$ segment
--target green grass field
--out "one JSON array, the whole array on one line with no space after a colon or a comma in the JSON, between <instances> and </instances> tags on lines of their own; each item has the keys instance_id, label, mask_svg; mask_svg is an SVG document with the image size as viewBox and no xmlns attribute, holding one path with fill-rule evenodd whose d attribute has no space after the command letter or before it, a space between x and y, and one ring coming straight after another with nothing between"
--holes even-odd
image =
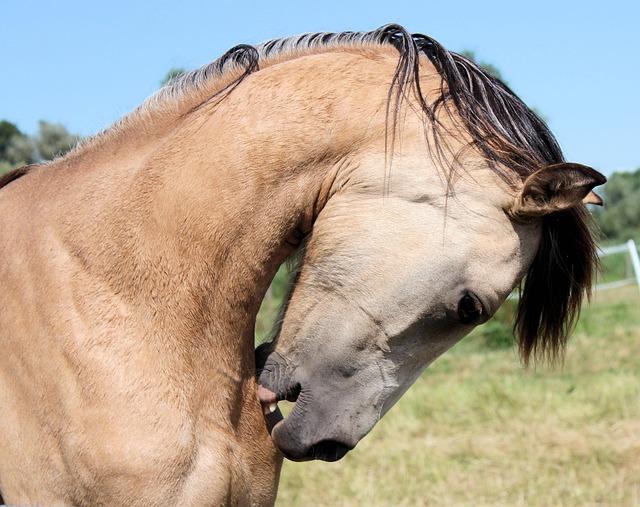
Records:
<instances>
[{"instance_id":1,"label":"green grass field","mask_svg":"<svg viewBox=\"0 0 640 507\"><path fill-rule=\"evenodd\" d=\"M492 346L484 329L472 334L433 364L374 430L346 457L338 463L284 463L277 506L311 506L520 505L524 506L575 505L640 505L640 292L637 285L597 294L591 306L585 309L569 346L564 366L523 369L512 347Z\"/></svg>"}]
</instances>

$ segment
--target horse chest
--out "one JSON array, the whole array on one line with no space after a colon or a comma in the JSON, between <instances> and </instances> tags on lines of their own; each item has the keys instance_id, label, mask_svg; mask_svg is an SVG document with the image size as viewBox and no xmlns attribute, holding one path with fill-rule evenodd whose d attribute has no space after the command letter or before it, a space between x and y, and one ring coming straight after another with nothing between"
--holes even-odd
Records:
<instances>
[{"instance_id":1,"label":"horse chest","mask_svg":"<svg viewBox=\"0 0 640 507\"><path fill-rule=\"evenodd\" d=\"M276 472L279 468L279 461L268 436L265 442L262 417L250 416L254 404L242 396L243 388L223 388L213 380L206 381L202 375L182 376L175 373L169 376L165 367L158 363L156 375L140 366L141 376L124 379L113 378L101 380L100 385L107 388L99 398L93 411L82 410L78 418L82 421L77 433L86 435L84 442L78 442L76 463L82 462L97 491L110 493L104 498L113 498L117 491L135 491L138 499L145 498L143 505L166 504L169 499L179 505L269 505L275 496ZM272 454L265 457L256 448L271 448ZM126 503L135 503L131 497Z\"/></svg>"},{"instance_id":2,"label":"horse chest","mask_svg":"<svg viewBox=\"0 0 640 507\"><path fill-rule=\"evenodd\" d=\"M123 341L120 349L103 349L98 345L60 352L51 346L47 354L38 354L36 367L42 374L34 379L27 364L23 371L2 372L3 396L3 406L12 407L13 413L0 421L0 444L4 465L0 464L3 500L16 504L36 503L47 497L47 503L68 503L80 505L114 504L141 505L205 505L242 504L269 505L274 498L279 462L275 452L266 457L254 452L253 446L268 448L272 444L264 439L263 420L242 415L232 418L228 409L234 407L237 412L252 411L252 404L230 389L215 389L203 379L205 374L193 376L182 373L177 362L128 345ZM23 357L29 356L16 350Z\"/></svg>"},{"instance_id":3,"label":"horse chest","mask_svg":"<svg viewBox=\"0 0 640 507\"><path fill-rule=\"evenodd\" d=\"M149 328L149 319L137 314L104 287L78 275L72 283L57 278L60 270L48 270L26 291L24 279L9 298L0 294L0 300L13 310L0 316L0 335L9 361L0 366L0 403L6 408L0 421L0 483L4 501L14 504L137 505L271 505L275 496L280 459L266 431L251 375L240 375L238 361L234 362L236 370L223 375L212 366L215 353L206 360L180 355L170 343L171 331L165 327ZM45 297L52 292L60 297L52 301Z\"/></svg>"}]
</instances>

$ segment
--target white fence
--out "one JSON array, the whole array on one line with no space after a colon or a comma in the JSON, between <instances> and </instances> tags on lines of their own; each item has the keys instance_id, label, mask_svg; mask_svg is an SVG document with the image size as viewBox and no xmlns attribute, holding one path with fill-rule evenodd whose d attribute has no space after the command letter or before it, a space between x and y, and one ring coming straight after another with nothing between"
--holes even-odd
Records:
<instances>
[{"instance_id":1,"label":"white fence","mask_svg":"<svg viewBox=\"0 0 640 507\"><path fill-rule=\"evenodd\" d=\"M634 240L630 239L625 243L620 245L618 245L600 248L600 258L615 254L628 253L631 267L633 269L627 271L629 276L633 270L633 275L623 279L600 284L595 287L596 290L604 290L616 288L636 283L640 290L640 258L638 254L638 250Z\"/></svg>"}]
</instances>

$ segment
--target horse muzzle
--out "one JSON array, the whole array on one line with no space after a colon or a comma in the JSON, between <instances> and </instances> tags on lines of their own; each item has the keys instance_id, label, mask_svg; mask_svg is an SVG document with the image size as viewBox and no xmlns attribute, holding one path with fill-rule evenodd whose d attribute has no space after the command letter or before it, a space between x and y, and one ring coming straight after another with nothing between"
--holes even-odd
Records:
<instances>
[{"instance_id":1,"label":"horse muzzle","mask_svg":"<svg viewBox=\"0 0 640 507\"><path fill-rule=\"evenodd\" d=\"M322 389L314 395L314 390L308 381L297 378L296 371L283 356L273 350L273 343L260 345L256 350L256 358L258 394L272 438L276 446L285 457L293 461L307 461L317 459L327 461L337 461L356 445L357 441L339 431L330 424L331 414L327 411L318 409L335 394ZM283 419L277 406L278 402L284 400L296 403L289 415Z\"/></svg>"}]
</instances>

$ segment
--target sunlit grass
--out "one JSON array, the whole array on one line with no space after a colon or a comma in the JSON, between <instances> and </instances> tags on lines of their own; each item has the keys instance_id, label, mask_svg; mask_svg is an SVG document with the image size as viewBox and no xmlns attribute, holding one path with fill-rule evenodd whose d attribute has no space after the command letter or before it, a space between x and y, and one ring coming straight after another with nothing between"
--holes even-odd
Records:
<instances>
[{"instance_id":1,"label":"sunlit grass","mask_svg":"<svg viewBox=\"0 0 640 507\"><path fill-rule=\"evenodd\" d=\"M426 505L534 505L640 505L640 292L636 286L598 294L591 308L584 311L562 367L523 370L512 348L490 349L483 345L481 333L470 337L437 361L352 453L338 463L285 463L277 505L349 506Z\"/></svg>"},{"instance_id":2,"label":"sunlit grass","mask_svg":"<svg viewBox=\"0 0 640 507\"><path fill-rule=\"evenodd\" d=\"M632 279L636 276L633 271L631 260L628 251L622 252L602 257L600 261L602 270L598 279L599 284L627 279ZM620 244L619 240L616 244Z\"/></svg>"}]
</instances>

